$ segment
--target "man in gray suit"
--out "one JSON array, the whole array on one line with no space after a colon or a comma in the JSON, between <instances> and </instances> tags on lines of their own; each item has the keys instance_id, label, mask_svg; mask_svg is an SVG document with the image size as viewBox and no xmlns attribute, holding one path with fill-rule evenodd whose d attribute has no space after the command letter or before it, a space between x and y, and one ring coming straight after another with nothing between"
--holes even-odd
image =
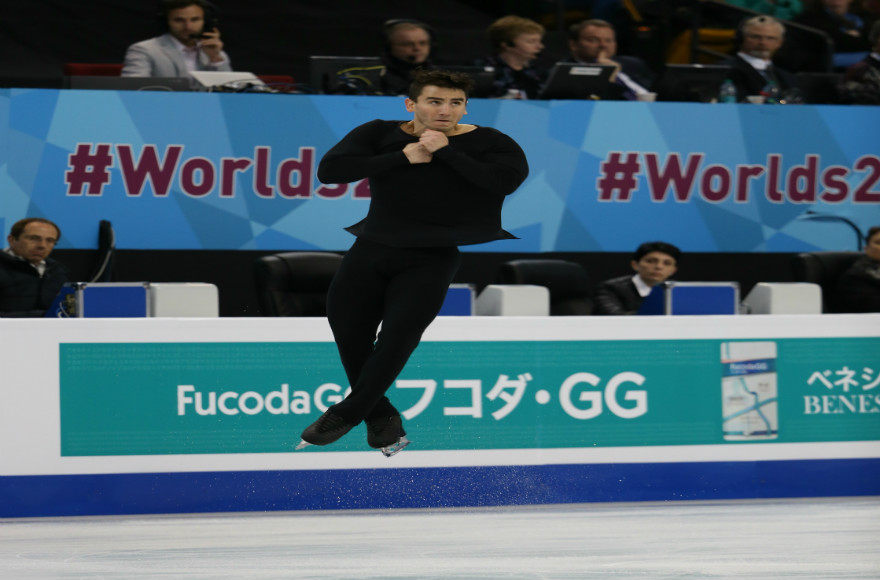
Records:
<instances>
[{"instance_id":1,"label":"man in gray suit","mask_svg":"<svg viewBox=\"0 0 880 580\"><path fill-rule=\"evenodd\" d=\"M136 77L189 77L189 70L232 71L228 55L222 50L223 44L212 17L216 9L206 0L162 0L159 5L159 20L167 25L167 32L160 36L131 45L126 52L124 65L121 76Z\"/></svg>"}]
</instances>

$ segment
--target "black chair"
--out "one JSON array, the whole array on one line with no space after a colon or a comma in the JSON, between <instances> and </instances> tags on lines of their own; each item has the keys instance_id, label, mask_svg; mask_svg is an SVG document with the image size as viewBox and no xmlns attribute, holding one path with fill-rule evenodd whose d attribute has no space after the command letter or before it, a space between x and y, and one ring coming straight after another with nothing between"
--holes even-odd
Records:
<instances>
[{"instance_id":1,"label":"black chair","mask_svg":"<svg viewBox=\"0 0 880 580\"><path fill-rule=\"evenodd\" d=\"M567 315L589 315L593 309L587 272L580 264L564 260L550 259L523 259L504 263L500 268L496 278L497 284L529 284L547 287L550 294L550 316Z\"/></svg>"},{"instance_id":2,"label":"black chair","mask_svg":"<svg viewBox=\"0 0 880 580\"><path fill-rule=\"evenodd\" d=\"M838 85L843 81L844 73L821 73L801 72L796 75L801 93L803 97L804 102L808 104L842 104L838 90Z\"/></svg>"},{"instance_id":3,"label":"black chair","mask_svg":"<svg viewBox=\"0 0 880 580\"><path fill-rule=\"evenodd\" d=\"M254 262L255 281L260 311L263 316L302 317L317 317L326 316L326 297L329 286L342 260L342 256L334 253L308 252L287 252L261 257Z\"/></svg>"},{"instance_id":4,"label":"black chair","mask_svg":"<svg viewBox=\"0 0 880 580\"><path fill-rule=\"evenodd\" d=\"M823 251L817 252L802 253L795 256L792 263L794 282L808 282L818 284L822 290L823 312L828 313L841 312L836 304L835 287L840 276L858 259L864 255L862 252L850 251Z\"/></svg>"}]
</instances>

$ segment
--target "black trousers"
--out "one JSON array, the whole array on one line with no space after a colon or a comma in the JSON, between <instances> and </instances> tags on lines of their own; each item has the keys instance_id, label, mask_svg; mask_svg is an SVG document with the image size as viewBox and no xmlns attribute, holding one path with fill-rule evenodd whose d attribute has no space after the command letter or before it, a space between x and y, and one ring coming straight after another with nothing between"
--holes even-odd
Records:
<instances>
[{"instance_id":1,"label":"black trousers","mask_svg":"<svg viewBox=\"0 0 880 580\"><path fill-rule=\"evenodd\" d=\"M358 238L346 255L329 289L327 308L328 318L352 392L342 401L331 407L332 412L353 424L376 417L391 416L399 414L385 395L420 342L422 334L438 313L461 260L458 247L428 248L395 248ZM381 332L376 335L381 322Z\"/></svg>"}]
</instances>

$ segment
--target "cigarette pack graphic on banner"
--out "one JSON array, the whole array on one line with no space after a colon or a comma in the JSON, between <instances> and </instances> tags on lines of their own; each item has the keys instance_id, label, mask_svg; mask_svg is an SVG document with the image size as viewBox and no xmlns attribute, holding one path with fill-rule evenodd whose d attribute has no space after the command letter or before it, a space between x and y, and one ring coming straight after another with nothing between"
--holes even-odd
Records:
<instances>
[{"instance_id":1,"label":"cigarette pack graphic on banner","mask_svg":"<svg viewBox=\"0 0 880 580\"><path fill-rule=\"evenodd\" d=\"M723 434L725 440L743 440L774 439L778 438L778 397L776 363L777 359L777 344L773 341L761 341L759 342L725 342L721 344L722 382L722 402Z\"/></svg>"}]
</instances>

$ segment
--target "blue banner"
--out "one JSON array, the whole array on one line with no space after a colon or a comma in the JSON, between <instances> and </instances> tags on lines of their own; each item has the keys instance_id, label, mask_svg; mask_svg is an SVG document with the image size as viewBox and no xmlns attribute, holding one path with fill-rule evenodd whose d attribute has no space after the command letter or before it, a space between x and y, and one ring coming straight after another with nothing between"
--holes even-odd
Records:
<instances>
[{"instance_id":1,"label":"blue banner","mask_svg":"<svg viewBox=\"0 0 880 580\"><path fill-rule=\"evenodd\" d=\"M855 238L845 219L863 230L880 222L880 165L876 137L880 132L880 107L791 106L560 101L502 101L474 99L464 121L498 128L520 142L532 168L529 178L505 204L504 224L521 239L470 247L475 251L522 252L629 252L641 241L660 238L691 252L780 252L855 249ZM0 97L0 224L5 231L22 216L44 216L58 222L63 232L61 248L95 248L99 219L113 222L121 249L345 250L353 239L342 229L364 217L370 199L367 183L320 184L315 171L321 156L353 127L375 118L408 120L402 98L374 97L2 89Z\"/></svg>"}]
</instances>

